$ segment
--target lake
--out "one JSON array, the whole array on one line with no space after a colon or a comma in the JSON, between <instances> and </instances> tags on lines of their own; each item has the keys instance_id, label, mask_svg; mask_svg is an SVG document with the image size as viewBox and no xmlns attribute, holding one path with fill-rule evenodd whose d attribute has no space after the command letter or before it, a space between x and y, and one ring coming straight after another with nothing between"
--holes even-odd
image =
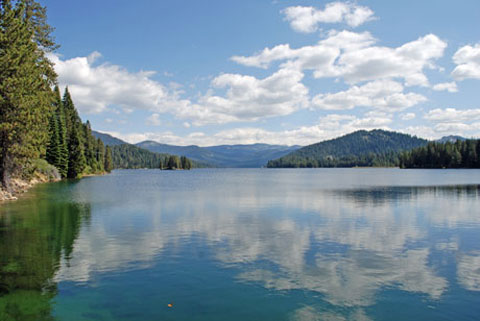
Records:
<instances>
[{"instance_id":1,"label":"lake","mask_svg":"<svg viewBox=\"0 0 480 321\"><path fill-rule=\"evenodd\" d=\"M480 170L324 169L202 169L193 171L117 170L110 175L36 186L18 201L0 204L0 320L333 320L480 320Z\"/></svg>"}]
</instances>

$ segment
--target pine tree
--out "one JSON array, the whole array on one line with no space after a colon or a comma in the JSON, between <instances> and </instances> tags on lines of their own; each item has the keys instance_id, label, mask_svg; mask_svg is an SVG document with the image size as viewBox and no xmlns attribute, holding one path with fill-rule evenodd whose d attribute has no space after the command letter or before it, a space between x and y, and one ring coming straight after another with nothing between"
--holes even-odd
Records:
<instances>
[{"instance_id":1,"label":"pine tree","mask_svg":"<svg viewBox=\"0 0 480 321\"><path fill-rule=\"evenodd\" d=\"M174 169L181 169L181 165L179 157L175 155L171 155L169 158L167 166L167 168L171 170Z\"/></svg>"},{"instance_id":2,"label":"pine tree","mask_svg":"<svg viewBox=\"0 0 480 321\"><path fill-rule=\"evenodd\" d=\"M16 2L15 7L10 0L2 0L0 4L0 140L0 178L2 186L8 190L10 189L10 177L21 174L28 165L29 160L45 156L48 139L49 120L51 112L51 88L56 80L56 76L51 64L45 57L44 52L38 48L37 44L34 40L34 24L27 19L34 17L25 15L25 1Z\"/></svg>"},{"instance_id":3,"label":"pine tree","mask_svg":"<svg viewBox=\"0 0 480 321\"><path fill-rule=\"evenodd\" d=\"M83 172L86 166L86 162L84 154L84 149L83 144L81 138L81 130L78 125L77 126L73 126L69 141L70 141L69 146L69 152L68 175L67 173L68 178L76 178L80 176Z\"/></svg>"},{"instance_id":4,"label":"pine tree","mask_svg":"<svg viewBox=\"0 0 480 321\"><path fill-rule=\"evenodd\" d=\"M182 156L181 159L181 167L185 170L190 170L192 168L192 164L190 160L190 159L186 158L188 157Z\"/></svg>"},{"instance_id":5,"label":"pine tree","mask_svg":"<svg viewBox=\"0 0 480 321\"><path fill-rule=\"evenodd\" d=\"M92 172L95 172L97 167L96 164L96 152L95 139L92 134L90 122L87 119L87 122L83 125L84 131L84 149L86 161Z\"/></svg>"},{"instance_id":6,"label":"pine tree","mask_svg":"<svg viewBox=\"0 0 480 321\"><path fill-rule=\"evenodd\" d=\"M81 120L76 109L70 94L70 93L67 86L65 90L62 101L63 106L65 115L65 124L67 131L67 141L69 145L68 141L75 125L81 124Z\"/></svg>"},{"instance_id":7,"label":"pine tree","mask_svg":"<svg viewBox=\"0 0 480 321\"><path fill-rule=\"evenodd\" d=\"M55 166L58 162L60 157L60 140L59 123L58 116L56 112L52 112L50 116L49 125L49 134L50 138L47 146L46 153L46 161Z\"/></svg>"},{"instance_id":8,"label":"pine tree","mask_svg":"<svg viewBox=\"0 0 480 321\"><path fill-rule=\"evenodd\" d=\"M105 159L105 148L103 143L101 139L99 138L97 139L96 154L96 158L98 165L98 171L103 172L105 171L104 167Z\"/></svg>"},{"instance_id":9,"label":"pine tree","mask_svg":"<svg viewBox=\"0 0 480 321\"><path fill-rule=\"evenodd\" d=\"M34 35L34 39L39 47L48 52L53 51L59 48L59 45L56 44L54 38L51 34L54 32L54 28L47 24L47 15L46 8L42 6L37 2L33 0L23 0L25 7L25 20L30 22Z\"/></svg>"},{"instance_id":10,"label":"pine tree","mask_svg":"<svg viewBox=\"0 0 480 321\"><path fill-rule=\"evenodd\" d=\"M59 148L58 146L59 155L57 161L54 165L56 166L60 173L63 179L67 177L68 169L68 161L69 157L67 141L67 130L65 122L65 114L62 101L61 99L59 87L55 86L54 92L55 98L54 106L57 117L59 132Z\"/></svg>"},{"instance_id":11,"label":"pine tree","mask_svg":"<svg viewBox=\"0 0 480 321\"><path fill-rule=\"evenodd\" d=\"M112 149L111 151L110 145L106 147L105 158L105 163L104 167L105 171L110 172L113 170Z\"/></svg>"}]
</instances>

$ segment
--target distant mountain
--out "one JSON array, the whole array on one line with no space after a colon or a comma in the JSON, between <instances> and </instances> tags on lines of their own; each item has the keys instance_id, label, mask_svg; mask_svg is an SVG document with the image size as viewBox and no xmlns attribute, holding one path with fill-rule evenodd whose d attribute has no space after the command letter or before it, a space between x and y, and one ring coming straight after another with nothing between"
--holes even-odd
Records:
<instances>
[{"instance_id":1,"label":"distant mountain","mask_svg":"<svg viewBox=\"0 0 480 321\"><path fill-rule=\"evenodd\" d=\"M437 140L436 141L436 142L443 143L451 142L452 143L456 142L457 140L461 141L465 141L468 139L461 136L449 135L451 136L445 136Z\"/></svg>"},{"instance_id":2,"label":"distant mountain","mask_svg":"<svg viewBox=\"0 0 480 321\"><path fill-rule=\"evenodd\" d=\"M262 144L240 145L225 145L206 147L201 147L193 145L189 146L179 146L163 144L152 141L145 141L135 145L139 147L158 153L165 153L183 155L191 159L199 162L206 163L220 167L251 168L258 168L266 165L267 161L271 159L281 157L299 148L299 146L287 146Z\"/></svg>"},{"instance_id":3,"label":"distant mountain","mask_svg":"<svg viewBox=\"0 0 480 321\"><path fill-rule=\"evenodd\" d=\"M116 146L118 145L129 144L122 140L105 133L103 133L92 130L92 135L98 139L99 137L105 145L112 146Z\"/></svg>"},{"instance_id":4,"label":"distant mountain","mask_svg":"<svg viewBox=\"0 0 480 321\"><path fill-rule=\"evenodd\" d=\"M268 167L342 167L365 166L393 166L398 164L398 152L426 145L429 141L405 134L380 130L374 130L370 131L360 130L338 138L318 143L301 148L283 157L268 162Z\"/></svg>"},{"instance_id":5,"label":"distant mountain","mask_svg":"<svg viewBox=\"0 0 480 321\"><path fill-rule=\"evenodd\" d=\"M159 153L153 152L126 142L110 135L92 130L93 136L101 139L105 146L111 146L114 168L130 169L143 168L159 168L161 162L165 168L171 155L179 155L176 153ZM209 167L208 165L196 162L191 162L194 168Z\"/></svg>"}]
</instances>

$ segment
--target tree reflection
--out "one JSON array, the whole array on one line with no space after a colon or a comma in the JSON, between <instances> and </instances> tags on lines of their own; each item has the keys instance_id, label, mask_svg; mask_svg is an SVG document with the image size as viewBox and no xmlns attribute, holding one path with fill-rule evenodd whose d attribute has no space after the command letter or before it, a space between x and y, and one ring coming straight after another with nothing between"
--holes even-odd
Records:
<instances>
[{"instance_id":1,"label":"tree reflection","mask_svg":"<svg viewBox=\"0 0 480 321\"><path fill-rule=\"evenodd\" d=\"M75 240L78 236L82 219L87 218L90 214L89 207L81 204L52 202L48 200L38 200L32 199L27 202L21 202L13 204L3 204L0 214L0 320L51 320L51 307L50 301L56 295L56 285L53 280L55 274L58 269L60 260L63 256L68 260L72 252Z\"/></svg>"}]
</instances>

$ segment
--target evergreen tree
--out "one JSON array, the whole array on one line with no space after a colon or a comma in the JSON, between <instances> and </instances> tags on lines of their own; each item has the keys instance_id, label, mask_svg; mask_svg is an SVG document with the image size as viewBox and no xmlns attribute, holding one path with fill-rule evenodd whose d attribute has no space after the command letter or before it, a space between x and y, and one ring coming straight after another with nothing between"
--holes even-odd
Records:
<instances>
[{"instance_id":1,"label":"evergreen tree","mask_svg":"<svg viewBox=\"0 0 480 321\"><path fill-rule=\"evenodd\" d=\"M85 156L87 164L89 167L91 172L95 172L97 167L96 162L96 152L95 139L92 134L90 122L87 119L87 122L83 125L84 133L84 146Z\"/></svg>"},{"instance_id":2,"label":"evergreen tree","mask_svg":"<svg viewBox=\"0 0 480 321\"><path fill-rule=\"evenodd\" d=\"M22 0L25 5L25 20L29 22L32 28L34 36L34 39L38 46L43 50L48 52L53 51L59 48L59 45L56 44L54 38L51 34L54 32L54 28L47 24L47 15L46 8L42 6L37 2L33 0Z\"/></svg>"},{"instance_id":3,"label":"evergreen tree","mask_svg":"<svg viewBox=\"0 0 480 321\"><path fill-rule=\"evenodd\" d=\"M65 122L65 114L62 101L61 99L59 87L55 86L54 92L55 98L54 106L57 117L58 126L59 130L58 132L59 140L59 144L58 149L59 155L57 161L54 165L56 166L60 173L63 179L67 177L68 169L68 161L69 157L67 141L67 130Z\"/></svg>"},{"instance_id":4,"label":"evergreen tree","mask_svg":"<svg viewBox=\"0 0 480 321\"><path fill-rule=\"evenodd\" d=\"M168 160L167 168L171 170L174 169L181 169L181 163L179 157L175 155L171 155Z\"/></svg>"},{"instance_id":5,"label":"evergreen tree","mask_svg":"<svg viewBox=\"0 0 480 321\"><path fill-rule=\"evenodd\" d=\"M50 116L49 125L49 134L50 138L47 146L46 153L46 159L50 164L54 165L58 163L60 156L60 133L58 116L56 112L52 112Z\"/></svg>"},{"instance_id":6,"label":"evergreen tree","mask_svg":"<svg viewBox=\"0 0 480 321\"><path fill-rule=\"evenodd\" d=\"M181 156L181 167L185 170L189 170L193 167L192 166L191 160L184 156Z\"/></svg>"},{"instance_id":7,"label":"evergreen tree","mask_svg":"<svg viewBox=\"0 0 480 321\"><path fill-rule=\"evenodd\" d=\"M86 162L84 154L84 149L83 144L81 138L81 131L79 126L73 126L69 141L69 155L68 172L67 176L70 178L76 178L80 176L83 172L86 166Z\"/></svg>"},{"instance_id":8,"label":"evergreen tree","mask_svg":"<svg viewBox=\"0 0 480 321\"><path fill-rule=\"evenodd\" d=\"M51 112L51 88L56 80L56 76L51 64L39 48L34 40L34 23L27 19L33 19L33 14L29 16L25 14L25 1L15 2L15 7L10 0L2 0L0 4L0 140L0 178L2 186L10 190L10 177L19 175L28 164L29 160L45 156L49 130L49 120Z\"/></svg>"},{"instance_id":9,"label":"evergreen tree","mask_svg":"<svg viewBox=\"0 0 480 321\"><path fill-rule=\"evenodd\" d=\"M106 147L105 158L105 163L104 167L105 171L110 172L113 170L113 164L112 155L112 151L110 146L108 146Z\"/></svg>"},{"instance_id":10,"label":"evergreen tree","mask_svg":"<svg viewBox=\"0 0 480 321\"><path fill-rule=\"evenodd\" d=\"M105 161L105 148L103 143L101 139L99 138L97 141L96 155L98 166L98 171L103 172L105 171L104 167Z\"/></svg>"},{"instance_id":11,"label":"evergreen tree","mask_svg":"<svg viewBox=\"0 0 480 321\"><path fill-rule=\"evenodd\" d=\"M81 124L81 120L76 109L68 89L68 86L65 90L62 101L63 106L65 115L65 123L67 135L67 143L70 144L69 140L71 136L71 132L73 131L73 127L76 125Z\"/></svg>"}]
</instances>

